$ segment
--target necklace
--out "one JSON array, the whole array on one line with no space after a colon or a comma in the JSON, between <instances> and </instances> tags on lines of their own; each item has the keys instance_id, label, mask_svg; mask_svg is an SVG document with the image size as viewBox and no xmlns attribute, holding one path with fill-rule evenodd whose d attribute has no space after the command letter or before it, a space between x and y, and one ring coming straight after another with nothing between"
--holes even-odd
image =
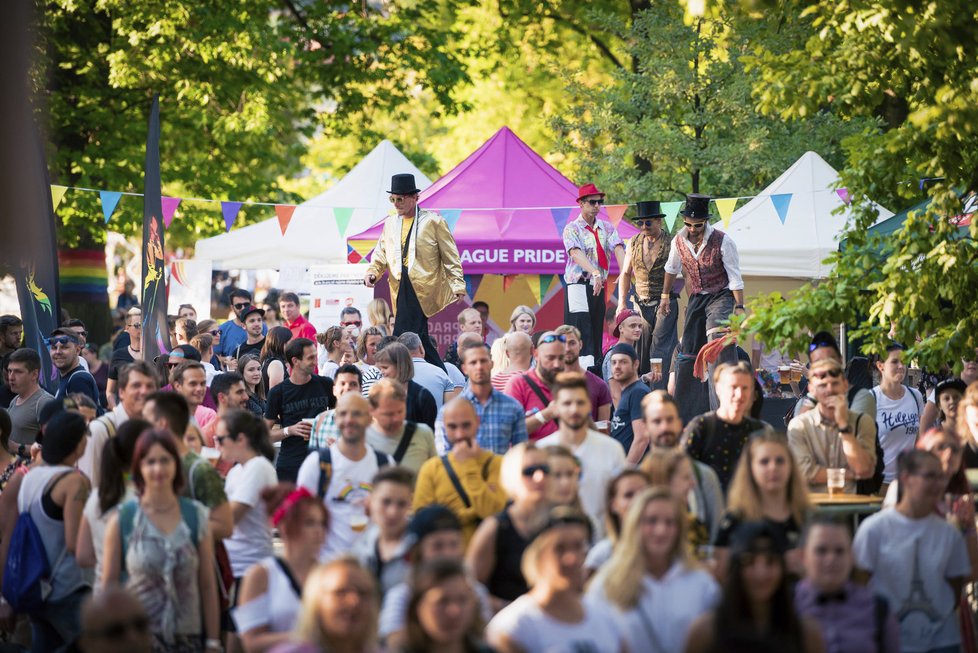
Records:
<instances>
[{"instance_id":1,"label":"necklace","mask_svg":"<svg viewBox=\"0 0 978 653\"><path fill-rule=\"evenodd\" d=\"M179 503L179 501L175 501L164 507L153 506L147 503L141 503L142 510L147 513L159 514L163 514L168 512L174 509Z\"/></svg>"}]
</instances>

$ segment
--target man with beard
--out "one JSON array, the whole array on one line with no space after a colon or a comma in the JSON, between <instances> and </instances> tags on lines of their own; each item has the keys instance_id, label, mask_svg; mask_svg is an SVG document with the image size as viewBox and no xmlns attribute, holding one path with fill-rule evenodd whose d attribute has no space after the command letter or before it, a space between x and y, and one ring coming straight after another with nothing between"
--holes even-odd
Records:
<instances>
[{"instance_id":1,"label":"man with beard","mask_svg":"<svg viewBox=\"0 0 978 653\"><path fill-rule=\"evenodd\" d=\"M52 332L48 344L52 361L60 374L59 387L55 395L55 399L60 400L74 393L80 393L90 397L97 407L97 414L102 415L104 411L101 405L99 389L93 376L81 366L79 359L81 343L77 335L72 330L62 327Z\"/></svg>"},{"instance_id":2,"label":"man with beard","mask_svg":"<svg viewBox=\"0 0 978 653\"><path fill-rule=\"evenodd\" d=\"M220 341L215 347L215 353L222 357L233 357L237 348L245 343L248 338L241 313L252 306L252 294L246 290L236 288L230 292L230 300L234 314L234 318L223 323L220 327ZM262 325L262 335L267 334L267 327Z\"/></svg>"},{"instance_id":3,"label":"man with beard","mask_svg":"<svg viewBox=\"0 0 978 653\"><path fill-rule=\"evenodd\" d=\"M243 355L250 353L259 357L265 344L265 334L267 330L264 324L264 310L254 306L248 306L239 313L239 318L243 323L245 328L246 336L245 342L241 344L232 352L232 356L236 359Z\"/></svg>"},{"instance_id":4,"label":"man with beard","mask_svg":"<svg viewBox=\"0 0 978 653\"><path fill-rule=\"evenodd\" d=\"M582 507L591 519L597 530L595 540L603 536L603 527L605 522L606 490L609 483L624 467L626 462L623 449L611 438L590 429L591 399L589 388L584 376L578 373L565 372L557 375L553 389L559 427L556 432L538 441L537 446L541 447L562 445L572 452L580 462L581 470L578 492Z\"/></svg>"},{"instance_id":5,"label":"man with beard","mask_svg":"<svg viewBox=\"0 0 978 653\"><path fill-rule=\"evenodd\" d=\"M620 443L626 453L626 460L633 465L638 464L644 455L648 446L648 441L642 416L641 402L650 390L638 377L638 355L631 345L619 343L610 350L611 358L611 372L613 380L617 382L621 388L621 397L613 416L610 435Z\"/></svg>"},{"instance_id":6,"label":"man with beard","mask_svg":"<svg viewBox=\"0 0 978 653\"><path fill-rule=\"evenodd\" d=\"M564 371L564 358L566 350L566 336L550 331L544 333L539 340L535 355L536 366L524 374L513 376L508 382L504 393L515 399L523 407L527 432L531 440L538 440L556 431L559 426L555 420L557 413L551 390L557 374Z\"/></svg>"},{"instance_id":7,"label":"man with beard","mask_svg":"<svg viewBox=\"0 0 978 653\"><path fill-rule=\"evenodd\" d=\"M672 396L664 391L657 390L648 394L642 401L643 419L650 442L650 450L646 462L651 456L680 450L679 442L683 427L677 402ZM711 541L716 537L724 509L724 497L718 476L710 466L691 458L696 485L693 489L696 505L702 514L703 522L708 527Z\"/></svg>"},{"instance_id":8,"label":"man with beard","mask_svg":"<svg viewBox=\"0 0 978 653\"><path fill-rule=\"evenodd\" d=\"M576 327L569 325L561 325L554 332L564 335L566 339L565 364L565 371L584 375L588 388L588 392L591 402L591 418L596 422L609 421L611 417L612 399L608 384L599 376L583 368L580 364L582 341L580 332Z\"/></svg>"}]
</instances>

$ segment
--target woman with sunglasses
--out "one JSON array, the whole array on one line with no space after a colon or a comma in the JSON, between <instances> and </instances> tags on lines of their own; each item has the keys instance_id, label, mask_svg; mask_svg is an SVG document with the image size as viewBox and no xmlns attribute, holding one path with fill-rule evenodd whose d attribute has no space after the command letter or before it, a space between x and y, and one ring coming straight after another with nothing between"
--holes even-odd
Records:
<instances>
[{"instance_id":1,"label":"woman with sunglasses","mask_svg":"<svg viewBox=\"0 0 978 653\"><path fill-rule=\"evenodd\" d=\"M282 382L288 373L286 364L285 349L286 345L293 336L292 331L284 326L270 327L259 357L261 365L262 385L266 397L271 389Z\"/></svg>"},{"instance_id":2,"label":"woman with sunglasses","mask_svg":"<svg viewBox=\"0 0 978 653\"><path fill-rule=\"evenodd\" d=\"M876 361L876 367L880 375L880 384L872 389L876 402L876 420L878 427L878 439L884 454L883 490L897 478L896 459L902 451L913 449L918 435L923 399L918 391L905 385L906 367L903 361L903 346L893 343L886 348L886 356Z\"/></svg>"},{"instance_id":3,"label":"woman with sunglasses","mask_svg":"<svg viewBox=\"0 0 978 653\"><path fill-rule=\"evenodd\" d=\"M607 565L598 573L587 592L589 603L610 604L618 613L621 629L628 641L630 651L648 651L662 653L681 650L692 622L717 604L720 592L718 585L710 574L698 568L690 555L687 538L685 502L676 501L668 487L658 486L646 490L636 497L627 515L621 540Z\"/></svg>"},{"instance_id":4,"label":"woman with sunglasses","mask_svg":"<svg viewBox=\"0 0 978 653\"><path fill-rule=\"evenodd\" d=\"M938 510L947 488L947 477L940 459L928 450L912 449L900 453L897 459L897 474L900 490L900 498L894 509L883 510L867 518L856 532L853 544L857 581L867 581L871 590L887 599L899 622L901 650L948 653L961 650L962 636L956 612L964 583L972 574L966 543L961 531L939 515ZM965 526L973 531L975 526L971 523Z\"/></svg>"},{"instance_id":5,"label":"woman with sunglasses","mask_svg":"<svg viewBox=\"0 0 978 653\"><path fill-rule=\"evenodd\" d=\"M206 334L212 336L212 355L209 360L216 370L224 371L226 366L221 356L216 353L220 351L221 333L218 323L214 320L210 319L206 319L197 323L198 330L198 334Z\"/></svg>"},{"instance_id":6,"label":"woman with sunglasses","mask_svg":"<svg viewBox=\"0 0 978 653\"><path fill-rule=\"evenodd\" d=\"M587 651L591 653L619 653L626 650L625 637L612 611L602 602L585 603L583 599L584 577L583 561L590 542L591 530L590 522L584 514L565 507L557 507L551 511L522 556L521 568L532 589L500 611L486 628L488 642L500 653L534 653L540 651Z\"/></svg>"},{"instance_id":7,"label":"woman with sunglasses","mask_svg":"<svg viewBox=\"0 0 978 653\"><path fill-rule=\"evenodd\" d=\"M548 492L550 469L547 454L532 443L521 443L511 448L504 456L500 471L500 483L512 502L500 513L483 521L473 536L466 555L466 561L473 570L477 580L488 588L494 609L498 610L526 592L527 584L520 566L520 559L535 532L546 520L550 507Z\"/></svg>"}]
</instances>

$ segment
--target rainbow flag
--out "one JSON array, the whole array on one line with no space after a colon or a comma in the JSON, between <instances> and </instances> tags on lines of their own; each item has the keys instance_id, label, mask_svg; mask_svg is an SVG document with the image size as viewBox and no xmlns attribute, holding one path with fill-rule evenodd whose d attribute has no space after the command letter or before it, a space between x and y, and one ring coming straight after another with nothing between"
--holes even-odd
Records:
<instances>
[{"instance_id":1,"label":"rainbow flag","mask_svg":"<svg viewBox=\"0 0 978 653\"><path fill-rule=\"evenodd\" d=\"M102 248L94 250L63 250L59 252L60 284L62 301L71 302L106 302L108 291L108 273L106 267L105 252Z\"/></svg>"}]
</instances>

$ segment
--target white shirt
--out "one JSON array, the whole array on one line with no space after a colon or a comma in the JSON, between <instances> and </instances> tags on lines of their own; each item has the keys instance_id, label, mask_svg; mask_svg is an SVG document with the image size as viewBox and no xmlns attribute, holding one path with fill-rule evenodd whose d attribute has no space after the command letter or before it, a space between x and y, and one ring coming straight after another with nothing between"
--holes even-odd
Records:
<instances>
[{"instance_id":1,"label":"white shirt","mask_svg":"<svg viewBox=\"0 0 978 653\"><path fill-rule=\"evenodd\" d=\"M589 430L581 444L575 447L569 447L581 463L582 469L579 481L579 495L583 509L591 518L597 529L594 539L600 539L604 534L605 506L605 496L608 483L625 467L626 461L624 450L619 442L610 437L596 431ZM537 441L537 447L544 447L562 444L557 431Z\"/></svg>"},{"instance_id":2,"label":"white shirt","mask_svg":"<svg viewBox=\"0 0 978 653\"><path fill-rule=\"evenodd\" d=\"M919 432L920 414L923 403L917 390L905 387L901 399L892 400L883 393L880 387L876 386L871 391L876 401L876 419L879 441L884 453L884 482L890 483L897 478L897 456L903 451L913 448Z\"/></svg>"},{"instance_id":3,"label":"white shirt","mask_svg":"<svg viewBox=\"0 0 978 653\"><path fill-rule=\"evenodd\" d=\"M99 481L102 455L105 444L110 438L109 430L103 422L103 419L110 421L116 427L110 436L114 436L119 427L130 419L121 401L115 408L89 424L89 435L85 450L83 454L76 464L77 468L89 478L93 487L98 487Z\"/></svg>"},{"instance_id":4,"label":"white shirt","mask_svg":"<svg viewBox=\"0 0 978 653\"><path fill-rule=\"evenodd\" d=\"M340 452L338 443L334 443L330 448L332 468L331 478L323 501L330 514L329 530L320 555L320 561L325 562L340 555L353 553L366 528L368 521L366 513L367 502L372 491L372 481L379 468L374 450L366 444L366 453L360 461L351 461ZM311 452L300 467L297 478L297 484L317 496L319 487L320 463L318 452ZM354 525L361 526L358 531L354 529Z\"/></svg>"},{"instance_id":5,"label":"white shirt","mask_svg":"<svg viewBox=\"0 0 978 653\"><path fill-rule=\"evenodd\" d=\"M711 225L707 225L702 240L698 249L691 244L688 238L688 229L684 226L673 239L669 256L664 267L665 272L676 275L680 275L682 271L682 264L678 245L679 239L682 239L692 253L694 259L698 259L702 253L714 229ZM731 290L740 290L745 289L739 266L739 254L735 244L729 234L724 234L720 248L722 262L727 274L729 283L727 287Z\"/></svg>"},{"instance_id":6,"label":"white shirt","mask_svg":"<svg viewBox=\"0 0 978 653\"><path fill-rule=\"evenodd\" d=\"M895 509L885 509L866 519L857 531L852 545L856 566L871 573L869 589L887 599L891 613L897 615L906 607L923 606L926 611L914 609L899 619L901 652L913 653L957 645L961 640L956 610L957 602L947 579L967 577L970 573L970 564L964 538L958 530L934 513L922 519L911 519Z\"/></svg>"},{"instance_id":7,"label":"white shirt","mask_svg":"<svg viewBox=\"0 0 978 653\"><path fill-rule=\"evenodd\" d=\"M83 516L88 520L96 561L94 583L93 587L99 587L101 583L101 575L105 532L109 520L122 504L136 497L132 486L127 486L125 494L120 503L100 515L99 494L97 485L92 491L83 509Z\"/></svg>"},{"instance_id":8,"label":"white shirt","mask_svg":"<svg viewBox=\"0 0 978 653\"><path fill-rule=\"evenodd\" d=\"M234 527L231 537L223 540L231 563L233 574L236 578L241 578L250 566L273 554L272 535L265 504L259 498L265 487L278 483L277 475L273 464L262 455L256 455L243 465L237 464L228 472L225 483L225 490L229 502L236 502L249 506L248 511Z\"/></svg>"},{"instance_id":9,"label":"white shirt","mask_svg":"<svg viewBox=\"0 0 978 653\"><path fill-rule=\"evenodd\" d=\"M265 568L267 577L267 589L265 593L244 604L238 606L231 611L239 633L245 633L256 628L267 627L271 633L291 632L295 625L301 606L301 597L295 592L289 579L275 558L269 557L257 563Z\"/></svg>"},{"instance_id":10,"label":"white shirt","mask_svg":"<svg viewBox=\"0 0 978 653\"><path fill-rule=\"evenodd\" d=\"M680 562L675 562L661 579L656 579L647 573L643 576L641 594L635 607L626 611L621 610L607 599L604 589L605 574L601 571L588 588L585 602L589 607L594 604L610 606L614 610L620 632L624 634L630 651L682 651L691 625L696 618L715 607L720 597L720 588L711 575L701 570L688 568ZM648 645L651 640L659 642L658 647ZM654 629L654 635L650 633L649 628Z\"/></svg>"},{"instance_id":11,"label":"white shirt","mask_svg":"<svg viewBox=\"0 0 978 653\"><path fill-rule=\"evenodd\" d=\"M617 621L611 609L601 604L585 604L584 619L577 623L569 623L558 620L544 612L530 595L523 595L501 610L489 623L486 629L487 638L491 644L503 635L527 652L540 653L620 653L625 642L624 633L616 627Z\"/></svg>"}]
</instances>

